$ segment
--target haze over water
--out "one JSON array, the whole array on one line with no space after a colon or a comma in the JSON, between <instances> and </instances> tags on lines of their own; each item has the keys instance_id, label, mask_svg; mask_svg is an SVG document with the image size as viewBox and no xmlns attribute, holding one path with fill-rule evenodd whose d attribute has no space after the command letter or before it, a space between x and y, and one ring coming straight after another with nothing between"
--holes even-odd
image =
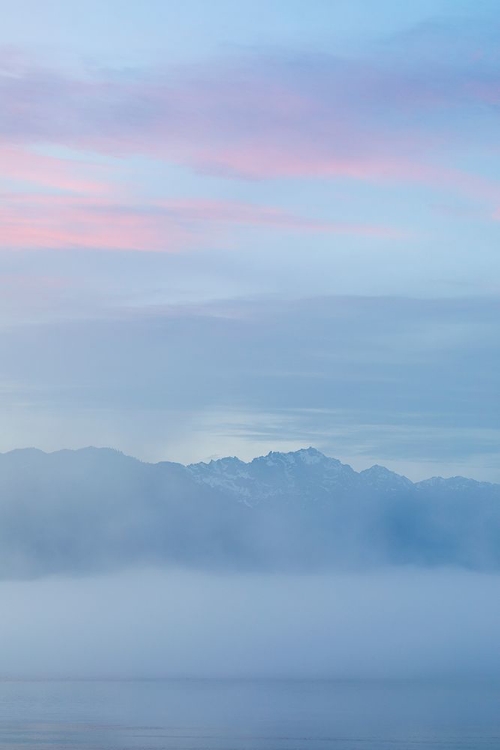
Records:
<instances>
[{"instance_id":1,"label":"haze over water","mask_svg":"<svg viewBox=\"0 0 500 750\"><path fill-rule=\"evenodd\" d=\"M500 735L500 672L498 576L449 570L401 570L321 576L220 575L168 570L125 571L116 575L1 583L0 594L7 606L0 627L3 673L12 677L0 682L0 747L117 749L148 748L300 750L304 748L445 748L477 750L497 748Z\"/></svg>"}]
</instances>

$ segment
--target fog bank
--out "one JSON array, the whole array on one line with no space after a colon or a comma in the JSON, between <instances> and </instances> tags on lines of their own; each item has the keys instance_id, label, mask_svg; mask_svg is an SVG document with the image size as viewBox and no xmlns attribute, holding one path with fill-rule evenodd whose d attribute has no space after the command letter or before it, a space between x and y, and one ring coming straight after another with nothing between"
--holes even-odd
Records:
<instances>
[{"instance_id":1,"label":"fog bank","mask_svg":"<svg viewBox=\"0 0 500 750\"><path fill-rule=\"evenodd\" d=\"M83 578L49 578L39 581L1 582L0 658L2 677L153 678L175 676L385 678L416 677L500 677L500 576L449 570L422 571L403 569L364 574L337 574L321 576L213 575L152 569L136 569L118 574Z\"/></svg>"}]
</instances>

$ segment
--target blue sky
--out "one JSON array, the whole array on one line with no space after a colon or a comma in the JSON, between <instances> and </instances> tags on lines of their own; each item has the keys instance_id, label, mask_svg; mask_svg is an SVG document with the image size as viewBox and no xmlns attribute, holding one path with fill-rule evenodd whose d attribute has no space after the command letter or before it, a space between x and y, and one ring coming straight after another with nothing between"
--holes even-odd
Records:
<instances>
[{"instance_id":1,"label":"blue sky","mask_svg":"<svg viewBox=\"0 0 500 750\"><path fill-rule=\"evenodd\" d=\"M5 10L0 38L0 411L3 426L0 451L30 445L48 449L107 444L148 460L193 461L231 453L246 458L274 449L293 449L311 444L362 469L378 461L413 478L458 473L499 481L499 321L500 157L498 145L500 98L500 15L497 2L371 2L19 2Z\"/></svg>"}]
</instances>

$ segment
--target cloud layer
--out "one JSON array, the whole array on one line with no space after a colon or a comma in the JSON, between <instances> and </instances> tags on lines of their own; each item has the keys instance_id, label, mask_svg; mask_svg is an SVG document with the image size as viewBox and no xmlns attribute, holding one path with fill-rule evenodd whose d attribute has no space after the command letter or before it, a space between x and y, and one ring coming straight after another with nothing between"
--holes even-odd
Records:
<instances>
[{"instance_id":1,"label":"cloud layer","mask_svg":"<svg viewBox=\"0 0 500 750\"><path fill-rule=\"evenodd\" d=\"M449 189L459 174L446 167L446 154L469 143L471 125L476 129L477 145L494 152L499 84L498 59L488 33L469 41L461 57L441 54L463 30L442 26L420 27L409 46L403 41L366 58L344 59L331 55L272 55L249 56L197 66L73 75L31 63L3 61L0 94L3 106L0 134L7 142L50 143L113 154L149 154L205 171L224 172L251 178L300 177L345 177L353 179L433 182L440 179ZM471 177L469 187L479 189L478 181ZM463 174L461 187L467 189L467 176ZM437 54L428 55L429 44ZM477 53L476 43L481 43L481 54ZM490 190L499 189L492 181Z\"/></svg>"},{"instance_id":2,"label":"cloud layer","mask_svg":"<svg viewBox=\"0 0 500 750\"><path fill-rule=\"evenodd\" d=\"M497 377L499 351L497 331L498 303L496 297L431 300L396 298L335 297L305 300L252 300L165 307L102 312L98 318L23 325L4 330L0 338L0 377L6 389L1 400L11 431L30 423L30 443L47 449L96 443L118 447L133 455L189 461L216 453L254 455L271 449L312 444L344 459L388 462L392 468L409 469L399 461L436 462L434 469L420 469L420 477L439 472L455 462L452 472L494 480L498 438ZM41 427L48 418L53 430L45 436ZM149 440L160 446L150 455Z\"/></svg>"}]
</instances>

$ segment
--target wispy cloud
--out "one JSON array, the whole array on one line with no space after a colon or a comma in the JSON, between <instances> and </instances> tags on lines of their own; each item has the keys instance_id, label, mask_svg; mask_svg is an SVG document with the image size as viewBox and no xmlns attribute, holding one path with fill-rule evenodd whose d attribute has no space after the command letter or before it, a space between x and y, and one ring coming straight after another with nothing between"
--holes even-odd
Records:
<instances>
[{"instance_id":1,"label":"wispy cloud","mask_svg":"<svg viewBox=\"0 0 500 750\"><path fill-rule=\"evenodd\" d=\"M38 189L47 188L63 192L98 195L109 193L109 170L105 170L102 166L38 153L31 149L6 142L0 142L0 178L4 183L8 181L20 190L27 185Z\"/></svg>"},{"instance_id":2,"label":"wispy cloud","mask_svg":"<svg viewBox=\"0 0 500 750\"><path fill-rule=\"evenodd\" d=\"M213 174L258 179L291 177L344 178L374 182L422 183L439 188L498 198L500 188L496 182L454 168L454 150L472 142L480 151L496 150L500 77L497 57L486 54L491 44L477 53L478 35L468 41L464 30L443 29L430 35L427 28L414 33L405 49L402 42L368 58L349 60L326 55L250 56L196 66L79 76L7 59L0 74L0 136L12 143L53 143L123 156L133 154L149 155ZM453 35L467 41L461 57L428 53L440 45L446 50Z\"/></svg>"},{"instance_id":3,"label":"wispy cloud","mask_svg":"<svg viewBox=\"0 0 500 750\"><path fill-rule=\"evenodd\" d=\"M1 249L69 249L73 248L175 252L183 249L204 248L219 244L226 244L232 228L243 227L265 227L288 231L311 233L318 232L365 237L382 237L392 239L402 236L399 230L384 226L329 222L292 214L277 208L227 201L191 200L155 201L144 205L115 203L96 197L79 197L64 195L23 194L11 196L4 195L0 209L0 224L2 228L0 243Z\"/></svg>"}]
</instances>

